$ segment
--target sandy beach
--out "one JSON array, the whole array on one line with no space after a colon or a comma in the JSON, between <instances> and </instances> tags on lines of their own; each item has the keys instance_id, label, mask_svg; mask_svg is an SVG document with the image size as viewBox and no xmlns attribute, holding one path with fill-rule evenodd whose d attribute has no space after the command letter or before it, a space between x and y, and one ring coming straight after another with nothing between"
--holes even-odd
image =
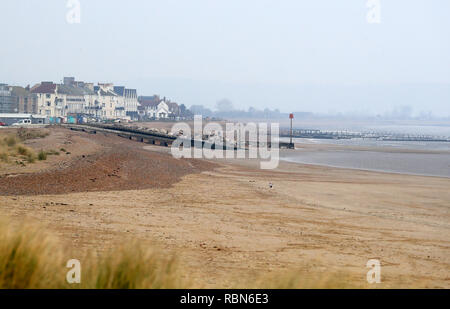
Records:
<instances>
[{"instance_id":1,"label":"sandy beach","mask_svg":"<svg viewBox=\"0 0 450 309\"><path fill-rule=\"evenodd\" d=\"M118 239L127 238L150 240L168 252L177 252L187 277L194 281L194 287L221 288L244 287L262 275L293 270L299 271L306 277L333 272L345 273L357 284L365 285L368 259L380 259L382 267L382 287L409 288L413 287L450 288L450 179L364 171L281 162L277 170L269 171L259 170L257 162L245 160L215 161L173 159L166 148L147 145L110 136L74 132L62 128L50 130L50 136L27 143L35 149L65 147L70 154L53 157L48 161L22 167L0 167L0 207L2 215L18 221L28 218L44 223L67 243L81 251L91 247L102 251ZM92 182L91 171L101 176Z\"/></svg>"}]
</instances>

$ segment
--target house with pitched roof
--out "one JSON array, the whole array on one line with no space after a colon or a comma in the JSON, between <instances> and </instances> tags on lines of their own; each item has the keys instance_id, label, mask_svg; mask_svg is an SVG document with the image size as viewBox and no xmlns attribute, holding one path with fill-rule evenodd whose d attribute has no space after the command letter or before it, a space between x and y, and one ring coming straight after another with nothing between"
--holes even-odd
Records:
<instances>
[{"instance_id":1,"label":"house with pitched roof","mask_svg":"<svg viewBox=\"0 0 450 309\"><path fill-rule=\"evenodd\" d=\"M58 92L65 105L66 115L83 115L104 120L122 118L126 117L123 102L118 94L114 92L114 85L110 83L99 83L97 87L92 83L86 83L82 81L76 81L74 77L64 77L64 82L62 85L58 85Z\"/></svg>"},{"instance_id":2,"label":"house with pitched roof","mask_svg":"<svg viewBox=\"0 0 450 309\"><path fill-rule=\"evenodd\" d=\"M125 116L125 110L123 106L123 103L118 95L114 92L114 88L113 84L103 84L99 83L98 86L94 86L94 90L97 96L97 101L100 108L100 118L107 120L111 120L119 118L123 118L127 116Z\"/></svg>"},{"instance_id":3,"label":"house with pitched roof","mask_svg":"<svg viewBox=\"0 0 450 309\"><path fill-rule=\"evenodd\" d=\"M168 104L163 100L160 99L159 96L155 95L150 97L144 96L139 97L139 102L140 106L138 107L140 119L151 119L156 120L169 118L170 112Z\"/></svg>"},{"instance_id":4,"label":"house with pitched roof","mask_svg":"<svg viewBox=\"0 0 450 309\"><path fill-rule=\"evenodd\" d=\"M86 108L87 104L87 100L89 100L89 96L91 96L95 93L87 88L74 86L72 85L62 84L57 86L58 100L64 105L64 109L65 113L64 116L71 114L87 114Z\"/></svg>"},{"instance_id":5,"label":"house with pitched roof","mask_svg":"<svg viewBox=\"0 0 450 309\"><path fill-rule=\"evenodd\" d=\"M36 95L37 101L37 108L38 114L46 116L50 119L62 118L65 114L64 104L58 99L57 89L57 85L52 82L42 82L38 84L31 88L31 93Z\"/></svg>"}]
</instances>

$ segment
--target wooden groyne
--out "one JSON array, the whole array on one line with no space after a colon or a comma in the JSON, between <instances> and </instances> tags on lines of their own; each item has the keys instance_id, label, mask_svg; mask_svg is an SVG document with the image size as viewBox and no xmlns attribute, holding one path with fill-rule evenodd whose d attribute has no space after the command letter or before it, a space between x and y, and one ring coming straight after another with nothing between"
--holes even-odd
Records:
<instances>
[{"instance_id":1,"label":"wooden groyne","mask_svg":"<svg viewBox=\"0 0 450 309\"><path fill-rule=\"evenodd\" d=\"M295 138L322 139L352 139L356 138L369 139L384 141L404 141L427 142L450 142L450 137L435 136L427 135L402 134L398 133L363 132L335 131L326 131L307 129L294 129L292 137ZM290 132L286 129L282 129L280 133L280 137L286 138L290 138Z\"/></svg>"}]
</instances>

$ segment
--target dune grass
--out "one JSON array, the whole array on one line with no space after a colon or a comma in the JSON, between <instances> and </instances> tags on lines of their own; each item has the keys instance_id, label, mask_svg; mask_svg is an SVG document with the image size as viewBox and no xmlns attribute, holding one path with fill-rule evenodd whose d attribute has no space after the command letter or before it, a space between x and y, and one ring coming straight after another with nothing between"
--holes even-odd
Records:
<instances>
[{"instance_id":1,"label":"dune grass","mask_svg":"<svg viewBox=\"0 0 450 309\"><path fill-rule=\"evenodd\" d=\"M37 160L42 161L47 160L47 157L51 155L60 155L59 151L51 150L46 151L42 150L37 153L32 149L22 144L26 140L41 138L44 138L50 134L44 131L34 130L28 130L20 127L15 133L11 133L0 135L0 163L15 163L23 166L26 163L35 163Z\"/></svg>"},{"instance_id":2,"label":"dune grass","mask_svg":"<svg viewBox=\"0 0 450 309\"><path fill-rule=\"evenodd\" d=\"M130 241L107 252L99 253L90 251L86 253L75 252L63 246L56 237L48 235L42 227L31 224L14 225L2 219L0 223L0 289L101 289L165 289L186 288L189 284L183 280L178 270L178 264L174 256L164 256L141 243ZM81 284L69 284L66 280L67 271L71 270L65 266L70 259L78 259L81 264Z\"/></svg>"},{"instance_id":3,"label":"dune grass","mask_svg":"<svg viewBox=\"0 0 450 309\"><path fill-rule=\"evenodd\" d=\"M86 281L80 286L83 288L106 289L167 289L186 288L188 285L187 281L181 279L182 277L180 273L178 264L174 256L163 257L163 256L137 242L131 242L130 244L119 246L108 252L99 259L89 259Z\"/></svg>"},{"instance_id":4,"label":"dune grass","mask_svg":"<svg viewBox=\"0 0 450 309\"><path fill-rule=\"evenodd\" d=\"M10 224L3 220L0 223L0 288L3 289L57 288L62 286L64 282L64 270L60 263L63 257L56 241L41 231L39 227L30 224L18 226Z\"/></svg>"},{"instance_id":5,"label":"dune grass","mask_svg":"<svg viewBox=\"0 0 450 309\"><path fill-rule=\"evenodd\" d=\"M17 131L16 135L17 137L20 141L24 141L32 139L44 138L48 136L49 134L49 132L48 131L36 130L31 130L24 128L19 128Z\"/></svg>"},{"instance_id":6,"label":"dune grass","mask_svg":"<svg viewBox=\"0 0 450 309\"><path fill-rule=\"evenodd\" d=\"M30 163L34 163L37 157L34 151L30 148L23 145L20 140L14 135L8 135L4 136L0 136L0 162L6 163L10 163L14 161L19 162L25 162Z\"/></svg>"},{"instance_id":7,"label":"dune grass","mask_svg":"<svg viewBox=\"0 0 450 309\"><path fill-rule=\"evenodd\" d=\"M47 152L46 152L42 150L40 150L38 154L38 160L40 161L47 160L47 154L48 156Z\"/></svg>"}]
</instances>

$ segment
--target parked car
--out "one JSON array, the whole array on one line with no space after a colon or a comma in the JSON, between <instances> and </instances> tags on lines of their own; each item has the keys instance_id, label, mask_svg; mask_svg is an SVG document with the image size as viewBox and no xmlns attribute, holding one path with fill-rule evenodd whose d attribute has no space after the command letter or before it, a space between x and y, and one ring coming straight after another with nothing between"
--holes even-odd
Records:
<instances>
[{"instance_id":1,"label":"parked car","mask_svg":"<svg viewBox=\"0 0 450 309\"><path fill-rule=\"evenodd\" d=\"M31 119L23 119L16 123L13 123L12 126L27 126L32 124L32 123Z\"/></svg>"},{"instance_id":2,"label":"parked car","mask_svg":"<svg viewBox=\"0 0 450 309\"><path fill-rule=\"evenodd\" d=\"M0 122L0 127L5 126L7 126L6 123L2 122Z\"/></svg>"}]
</instances>

